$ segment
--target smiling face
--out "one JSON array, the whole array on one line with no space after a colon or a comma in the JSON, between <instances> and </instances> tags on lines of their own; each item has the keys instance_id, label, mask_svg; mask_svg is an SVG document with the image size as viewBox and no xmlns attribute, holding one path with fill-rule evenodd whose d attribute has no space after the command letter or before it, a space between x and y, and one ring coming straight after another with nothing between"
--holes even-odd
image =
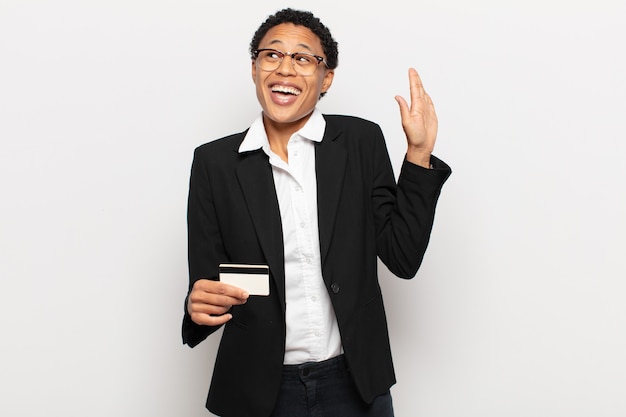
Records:
<instances>
[{"instance_id":1,"label":"smiling face","mask_svg":"<svg viewBox=\"0 0 626 417\"><path fill-rule=\"evenodd\" d=\"M288 128L293 132L299 130L307 121L319 100L320 94L326 92L330 87L332 83L334 72L321 63L312 75L304 76L297 73L290 56L285 57L279 67L273 71L265 71L260 69L253 59L252 66L252 75L256 88L256 93L263 110L264 121L267 129L269 124L278 129ZM320 40L309 28L288 23L283 23L271 28L260 42L259 49L272 48L286 53L301 52L306 52L325 57Z\"/></svg>"}]
</instances>

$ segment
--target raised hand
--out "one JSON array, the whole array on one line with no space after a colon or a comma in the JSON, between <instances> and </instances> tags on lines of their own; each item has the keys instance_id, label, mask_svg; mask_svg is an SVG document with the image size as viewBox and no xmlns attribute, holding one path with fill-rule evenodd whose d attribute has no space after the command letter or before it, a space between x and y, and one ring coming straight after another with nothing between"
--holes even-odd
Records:
<instances>
[{"instance_id":1,"label":"raised hand","mask_svg":"<svg viewBox=\"0 0 626 417\"><path fill-rule=\"evenodd\" d=\"M395 98L399 105L403 129L407 138L408 149L407 150L407 161L426 167L430 167L430 156L434 148L437 134L438 122L433 103L430 97L425 91L421 80L418 73L414 68L409 68L410 96L411 102L410 106L404 98L400 96L396 96Z\"/></svg>"}]
</instances>

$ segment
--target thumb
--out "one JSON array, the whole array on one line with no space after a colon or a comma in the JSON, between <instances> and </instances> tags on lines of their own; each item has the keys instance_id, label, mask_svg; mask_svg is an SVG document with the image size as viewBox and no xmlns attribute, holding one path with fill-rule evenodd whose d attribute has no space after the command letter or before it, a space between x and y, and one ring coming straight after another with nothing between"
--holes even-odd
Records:
<instances>
[{"instance_id":1,"label":"thumb","mask_svg":"<svg viewBox=\"0 0 626 417\"><path fill-rule=\"evenodd\" d=\"M409 118L409 108L408 104L405 99L401 96L397 95L399 96L395 96L395 99L399 106L401 118L403 122L407 119Z\"/></svg>"}]
</instances>

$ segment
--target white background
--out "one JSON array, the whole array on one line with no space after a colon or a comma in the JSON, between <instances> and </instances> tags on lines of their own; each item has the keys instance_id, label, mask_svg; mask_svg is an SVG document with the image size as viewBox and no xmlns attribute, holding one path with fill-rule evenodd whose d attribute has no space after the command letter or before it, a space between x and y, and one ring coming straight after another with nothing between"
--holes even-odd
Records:
<instances>
[{"instance_id":1,"label":"white background","mask_svg":"<svg viewBox=\"0 0 626 417\"><path fill-rule=\"evenodd\" d=\"M442 192L431 243L422 268L414 281L396 280L380 267L399 382L392 391L398 416L442 417L463 416L626 416L626 188L624 11L617 1L399 1L321 1L291 1L290 6L313 10L329 27L340 45L340 63L331 92L318 104L323 112L358 115L381 123L396 170L405 152L395 94L408 95L407 68L415 65L436 105L441 122L436 151L455 171ZM205 142L245 129L258 113L247 50L252 34L267 15L287 5L277 1L241 2L112 0L0 0L0 415L39 417L208 416L204 407L218 336L192 350L181 344L180 324L187 283L186 248L186 196L193 148Z\"/></svg>"}]
</instances>

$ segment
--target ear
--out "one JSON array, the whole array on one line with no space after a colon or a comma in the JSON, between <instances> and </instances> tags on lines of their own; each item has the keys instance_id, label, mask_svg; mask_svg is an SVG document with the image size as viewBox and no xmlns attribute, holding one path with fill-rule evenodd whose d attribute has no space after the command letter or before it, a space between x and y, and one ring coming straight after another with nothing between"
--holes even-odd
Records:
<instances>
[{"instance_id":1,"label":"ear","mask_svg":"<svg viewBox=\"0 0 626 417\"><path fill-rule=\"evenodd\" d=\"M253 81L256 85L256 72L257 72L256 68L256 64L254 59L252 60L251 61L251 73Z\"/></svg>"},{"instance_id":2,"label":"ear","mask_svg":"<svg viewBox=\"0 0 626 417\"><path fill-rule=\"evenodd\" d=\"M331 87L334 76L334 70L331 70L327 69L323 79L322 82L322 87L321 91L322 93L326 93L330 88Z\"/></svg>"}]
</instances>

